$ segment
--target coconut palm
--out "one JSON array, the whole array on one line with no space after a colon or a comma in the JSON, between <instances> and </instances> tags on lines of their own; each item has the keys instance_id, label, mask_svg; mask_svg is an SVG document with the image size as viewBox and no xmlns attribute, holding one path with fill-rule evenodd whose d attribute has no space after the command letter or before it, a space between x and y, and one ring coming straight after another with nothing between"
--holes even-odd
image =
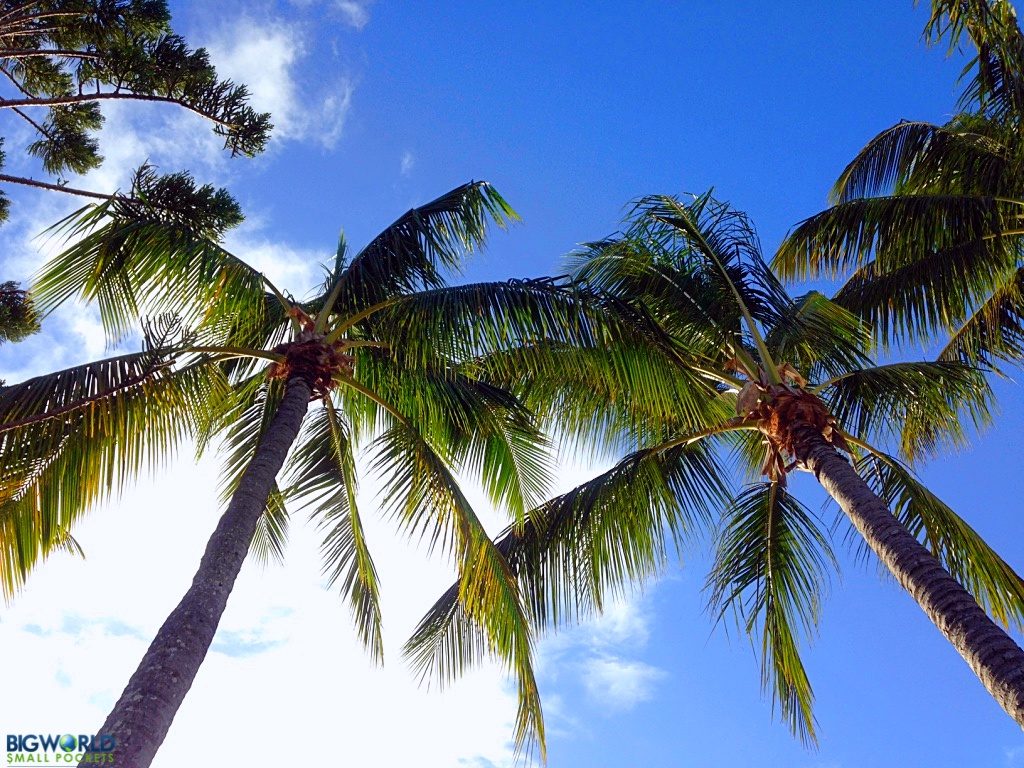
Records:
<instances>
[{"instance_id":1,"label":"coconut palm","mask_svg":"<svg viewBox=\"0 0 1024 768\"><path fill-rule=\"evenodd\" d=\"M935 41L948 37L954 47L966 35L977 50L960 104L961 113L943 125L903 121L876 136L845 169L831 191L832 207L800 223L781 246L773 265L783 277L795 279L822 276L847 278L834 301L871 323L880 342L939 343L938 358L996 366L1003 360L1018 361L1024 357L1024 193L1019 171L1024 164L1024 143L1019 139L1024 112L1024 39L1010 3L999 0L975 0L971 2L935 2L927 34Z\"/></svg>"},{"instance_id":2,"label":"coconut palm","mask_svg":"<svg viewBox=\"0 0 1024 768\"><path fill-rule=\"evenodd\" d=\"M654 325L648 347L619 350L545 342L492 356L493 374L559 427L569 442L595 434L636 441L639 447L607 471L531 511L524 528L511 527L496 541L528 600L531 620L539 627L575 618L663 565L669 540L681 544L709 525L716 531L716 557L708 582L711 606L720 619L730 612L760 642L763 678L790 727L808 741L815 738L811 687L800 654L801 637L813 632L835 559L822 523L787 486L787 475L796 468L812 473L877 557L952 643L1004 709L1024 726L1024 653L994 620L1019 627L1024 623L1024 582L962 519L924 487L904 462L964 440L966 430L987 420L990 394L982 372L956 361L874 364L869 357L871 331L861 320L817 292L790 299L762 260L757 238L746 216L705 194L685 203L671 197L649 197L638 202L624 234L590 246L575 259L573 274L582 285L614 294ZM425 615L406 651L422 669L451 675L473 660L468 653L486 634L460 604L457 584ZM525 370L560 367L561 376L502 380L511 358ZM755 480L734 491L729 480L737 469Z\"/></svg>"},{"instance_id":3,"label":"coconut palm","mask_svg":"<svg viewBox=\"0 0 1024 768\"><path fill-rule=\"evenodd\" d=\"M42 271L34 292L47 309L75 296L97 302L106 328L116 338L129 331L140 315L152 316L143 352L44 376L4 390L0 404L4 483L1 513L4 587L15 590L33 564L55 547L75 547L69 531L81 512L145 466L165 462L177 443L192 436L201 450L219 437L226 449L224 488L227 504L186 595L166 620L100 731L115 736L118 765L149 766L210 645L232 587L249 550L280 556L290 507L304 505L324 534L325 573L349 601L359 637L376 660L382 653L377 575L356 503L357 451L365 448L383 481L383 509L404 532L452 555L459 571L459 603L484 629L485 642L520 683L516 743L543 742L540 704L531 666L531 634L518 586L455 479L460 472L481 482L491 501L522 522L527 510L544 498L549 451L533 417L512 394L488 382L473 358L527 341L594 342L572 289L550 280L450 285L446 275L459 266L463 251L481 246L488 220L503 225L516 215L486 183L470 183L405 214L352 257L342 239L321 290L308 302L292 298L217 242L223 222L192 215L209 207L187 205L188 178L172 191L141 179L135 194L82 209L60 228L74 243Z\"/></svg>"}]
</instances>

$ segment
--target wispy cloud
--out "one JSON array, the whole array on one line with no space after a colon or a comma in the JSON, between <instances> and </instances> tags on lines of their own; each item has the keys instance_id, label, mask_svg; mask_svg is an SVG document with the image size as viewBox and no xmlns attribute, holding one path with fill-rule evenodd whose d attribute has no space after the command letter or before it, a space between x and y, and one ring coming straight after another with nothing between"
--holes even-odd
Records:
<instances>
[{"instance_id":1,"label":"wispy cloud","mask_svg":"<svg viewBox=\"0 0 1024 768\"><path fill-rule=\"evenodd\" d=\"M400 172L402 176L409 176L415 165L415 157L411 151L407 150L401 155L400 168Z\"/></svg>"},{"instance_id":2,"label":"wispy cloud","mask_svg":"<svg viewBox=\"0 0 1024 768\"><path fill-rule=\"evenodd\" d=\"M39 637L49 637L60 634L70 636L77 639L82 637L88 633L96 633L112 637L124 637L145 640L145 635L140 628L133 626L113 617L85 617L76 613L65 613L61 617L60 623L55 626L46 627L37 622L32 622L22 625L22 630L27 633Z\"/></svg>"},{"instance_id":3,"label":"wispy cloud","mask_svg":"<svg viewBox=\"0 0 1024 768\"><path fill-rule=\"evenodd\" d=\"M211 647L211 651L235 658L245 658L261 654L283 645L283 640L277 639L267 639L258 631L234 631L228 630L218 632Z\"/></svg>"},{"instance_id":4,"label":"wispy cloud","mask_svg":"<svg viewBox=\"0 0 1024 768\"><path fill-rule=\"evenodd\" d=\"M665 672L646 663L634 660L626 660L613 656L590 658L583 663L584 684L591 701L603 708L615 710L629 709L651 697L656 683L665 676Z\"/></svg>"},{"instance_id":5,"label":"wispy cloud","mask_svg":"<svg viewBox=\"0 0 1024 768\"><path fill-rule=\"evenodd\" d=\"M666 676L666 672L639 659L649 637L649 617L640 598L618 601L608 605L602 615L580 626L545 639L539 646L538 667L543 686L548 689L568 684L581 684L588 702L598 709L619 711L631 709L651 697L658 682ZM574 729L573 719L562 717L560 706L548 714L566 730ZM553 695L546 690L545 695L549 700ZM561 701L556 692L555 701Z\"/></svg>"},{"instance_id":6,"label":"wispy cloud","mask_svg":"<svg viewBox=\"0 0 1024 768\"><path fill-rule=\"evenodd\" d=\"M370 21L369 6L373 3L369 2L360 2L357 0L335 0L333 4L348 24L352 27L358 30L362 30Z\"/></svg>"}]
</instances>

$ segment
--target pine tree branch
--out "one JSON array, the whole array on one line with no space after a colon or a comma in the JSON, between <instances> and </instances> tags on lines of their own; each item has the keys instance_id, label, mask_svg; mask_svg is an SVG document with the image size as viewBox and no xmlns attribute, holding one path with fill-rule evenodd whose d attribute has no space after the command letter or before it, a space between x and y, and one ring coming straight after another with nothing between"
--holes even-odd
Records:
<instances>
[{"instance_id":1,"label":"pine tree branch","mask_svg":"<svg viewBox=\"0 0 1024 768\"><path fill-rule=\"evenodd\" d=\"M63 185L44 182L29 178L0 174L0 182L5 182L18 184L53 191L57 191L80 196L103 200L128 199L120 195L116 195L104 194L70 187Z\"/></svg>"},{"instance_id":2,"label":"pine tree branch","mask_svg":"<svg viewBox=\"0 0 1024 768\"><path fill-rule=\"evenodd\" d=\"M79 11L52 12L46 13L29 14L18 17L11 18L13 14L17 13L22 8L15 8L11 12L4 16L0 17L0 29L3 26L14 26L39 20L60 17L76 17L80 18L87 15ZM0 33L1 36L7 33Z\"/></svg>"},{"instance_id":3,"label":"pine tree branch","mask_svg":"<svg viewBox=\"0 0 1024 768\"><path fill-rule=\"evenodd\" d=\"M4 49L0 48L0 58L15 59L34 57L48 57L57 56L65 58L77 58L95 60L102 58L99 54L69 49ZM36 30L31 31L37 34Z\"/></svg>"},{"instance_id":4,"label":"pine tree branch","mask_svg":"<svg viewBox=\"0 0 1024 768\"><path fill-rule=\"evenodd\" d=\"M0 70L10 81L17 89L27 97L34 98L34 94L23 86L11 72L7 68L0 64Z\"/></svg>"},{"instance_id":5,"label":"pine tree branch","mask_svg":"<svg viewBox=\"0 0 1024 768\"><path fill-rule=\"evenodd\" d=\"M27 122L41 134L52 141L53 136L41 125L31 118L25 112L18 108L14 108L14 112Z\"/></svg>"},{"instance_id":6,"label":"pine tree branch","mask_svg":"<svg viewBox=\"0 0 1024 768\"><path fill-rule=\"evenodd\" d=\"M22 107L26 106L35 107L42 107L65 106L102 100L135 100L175 104L204 118L218 125L228 128L233 128L237 126L178 98L166 96L120 92L93 93L89 94L42 98L30 98L11 100L0 99L0 109Z\"/></svg>"}]
</instances>

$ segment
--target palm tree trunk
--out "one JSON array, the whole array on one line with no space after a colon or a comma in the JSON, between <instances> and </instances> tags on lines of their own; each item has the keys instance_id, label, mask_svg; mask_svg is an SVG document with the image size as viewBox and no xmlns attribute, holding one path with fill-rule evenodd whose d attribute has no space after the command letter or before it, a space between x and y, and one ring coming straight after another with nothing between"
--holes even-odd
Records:
<instances>
[{"instance_id":1,"label":"palm tree trunk","mask_svg":"<svg viewBox=\"0 0 1024 768\"><path fill-rule=\"evenodd\" d=\"M892 514L849 463L813 428L799 428L797 438L797 457L806 468L813 472L823 487L838 503L871 548L896 579L911 595L929 618L962 656L1000 706L1024 729L1024 652L1008 634L987 615L970 593L945 570L941 564Z\"/></svg>"},{"instance_id":2,"label":"palm tree trunk","mask_svg":"<svg viewBox=\"0 0 1024 768\"><path fill-rule=\"evenodd\" d=\"M311 389L304 379L296 377L289 380L281 403L251 462L242 475L238 487L211 537L189 590L163 624L117 703L98 733L112 735L115 741L114 764L120 768L148 768L162 742L210 647L230 593L248 552L250 543L274 482L298 433L307 410Z\"/></svg>"}]
</instances>

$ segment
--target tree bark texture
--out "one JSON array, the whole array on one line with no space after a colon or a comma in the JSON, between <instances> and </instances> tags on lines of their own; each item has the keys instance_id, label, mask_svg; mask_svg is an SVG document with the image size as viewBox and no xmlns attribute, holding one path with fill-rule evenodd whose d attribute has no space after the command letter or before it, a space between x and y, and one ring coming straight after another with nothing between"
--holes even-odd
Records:
<instances>
[{"instance_id":1,"label":"tree bark texture","mask_svg":"<svg viewBox=\"0 0 1024 768\"><path fill-rule=\"evenodd\" d=\"M911 594L928 617L965 660L995 700L1024 729L1024 651L980 606L974 597L946 571L939 561L896 519L855 470L816 430L804 428L798 438L797 457L806 468L813 472L821 484L843 510L873 551L901 585Z\"/></svg>"},{"instance_id":2,"label":"tree bark texture","mask_svg":"<svg viewBox=\"0 0 1024 768\"><path fill-rule=\"evenodd\" d=\"M118 768L146 768L150 765L197 673L210 647L233 586L248 553L251 541L275 480L298 433L307 410L311 389L306 381L297 377L288 381L283 399L267 431L208 543L190 588L161 627L117 703L98 733L111 735L115 738L114 765Z\"/></svg>"}]
</instances>

